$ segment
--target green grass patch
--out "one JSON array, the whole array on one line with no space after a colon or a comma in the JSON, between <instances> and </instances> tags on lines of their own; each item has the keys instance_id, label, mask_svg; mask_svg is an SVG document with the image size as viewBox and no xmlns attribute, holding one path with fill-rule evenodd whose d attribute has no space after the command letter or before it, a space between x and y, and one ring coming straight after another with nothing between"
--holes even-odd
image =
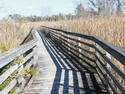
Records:
<instances>
[{"instance_id":1,"label":"green grass patch","mask_svg":"<svg viewBox=\"0 0 125 94\"><path fill-rule=\"evenodd\" d=\"M29 78L36 73L34 66L33 68L27 67L25 67L24 72L24 78Z\"/></svg>"},{"instance_id":2,"label":"green grass patch","mask_svg":"<svg viewBox=\"0 0 125 94\"><path fill-rule=\"evenodd\" d=\"M5 87L9 85L9 84L17 74L18 72L18 70L16 70L3 82L0 86L0 91L5 88Z\"/></svg>"},{"instance_id":3,"label":"green grass patch","mask_svg":"<svg viewBox=\"0 0 125 94\"><path fill-rule=\"evenodd\" d=\"M10 68L10 67L15 65L16 64L20 62L23 62L24 60L24 59L23 55L19 55L21 56L18 56L15 60L11 62L7 65L1 69L0 70L0 75Z\"/></svg>"},{"instance_id":4,"label":"green grass patch","mask_svg":"<svg viewBox=\"0 0 125 94\"><path fill-rule=\"evenodd\" d=\"M9 92L8 94L14 94L16 92L17 88L17 83Z\"/></svg>"},{"instance_id":5,"label":"green grass patch","mask_svg":"<svg viewBox=\"0 0 125 94\"><path fill-rule=\"evenodd\" d=\"M11 48L9 44L5 43L2 43L0 49L1 49L1 53L5 53L7 51Z\"/></svg>"}]
</instances>

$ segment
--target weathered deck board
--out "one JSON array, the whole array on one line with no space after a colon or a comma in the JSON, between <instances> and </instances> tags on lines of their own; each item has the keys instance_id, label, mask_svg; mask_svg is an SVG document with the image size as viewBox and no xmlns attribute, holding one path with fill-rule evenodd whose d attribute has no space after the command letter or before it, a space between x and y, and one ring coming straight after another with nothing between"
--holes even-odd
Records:
<instances>
[{"instance_id":1,"label":"weathered deck board","mask_svg":"<svg viewBox=\"0 0 125 94\"><path fill-rule=\"evenodd\" d=\"M85 70L87 69L84 67L80 67L80 63L84 63L85 62L80 62L76 60L78 59L73 57L75 56L66 52L65 49L61 48L56 48L54 43L52 43L50 39L46 38L42 33L40 33L41 37L42 40L40 42L38 51L39 51L38 67L37 74L36 74L32 84L31 85L28 89L24 90L22 94L102 94L106 93L106 91L100 80L98 76L95 72L93 72L94 69Z\"/></svg>"}]
</instances>

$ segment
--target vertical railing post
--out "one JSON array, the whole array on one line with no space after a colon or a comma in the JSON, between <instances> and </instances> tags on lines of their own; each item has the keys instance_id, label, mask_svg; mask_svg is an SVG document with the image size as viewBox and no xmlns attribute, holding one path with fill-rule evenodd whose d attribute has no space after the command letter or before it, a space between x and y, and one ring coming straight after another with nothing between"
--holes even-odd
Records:
<instances>
[{"instance_id":1,"label":"vertical railing post","mask_svg":"<svg viewBox=\"0 0 125 94\"><path fill-rule=\"evenodd\" d=\"M107 63L106 62L106 66L111 72L111 66ZM111 59L111 55L107 52L106 53L106 58L107 56L110 60ZM108 84L108 89L110 92L110 94L114 94L113 93L109 85ZM107 76L109 76L108 73ZM111 80L110 78L109 80Z\"/></svg>"},{"instance_id":2,"label":"vertical railing post","mask_svg":"<svg viewBox=\"0 0 125 94\"><path fill-rule=\"evenodd\" d=\"M33 66L35 67L37 64L37 58L38 60L37 51L37 44L35 48L33 48Z\"/></svg>"},{"instance_id":3,"label":"vertical railing post","mask_svg":"<svg viewBox=\"0 0 125 94\"><path fill-rule=\"evenodd\" d=\"M96 65L97 65L101 68L102 68L102 72L103 72L105 77L109 76L104 72L104 71L102 67L98 60L96 58ZM101 56L98 51L95 50L95 54L99 57L99 59L103 61L100 56ZM106 85L106 89L108 90L108 92L112 91L109 89L109 87L108 83L104 84ZM96 48L100 49L99 48L99 46L96 42L95 44ZM107 79L107 78L106 77L106 79Z\"/></svg>"},{"instance_id":4,"label":"vertical railing post","mask_svg":"<svg viewBox=\"0 0 125 94\"><path fill-rule=\"evenodd\" d=\"M106 51L106 56L110 59L111 59L111 55L107 52ZM109 70L110 69L111 72L111 67L107 62L106 66Z\"/></svg>"},{"instance_id":5,"label":"vertical railing post","mask_svg":"<svg viewBox=\"0 0 125 94\"><path fill-rule=\"evenodd\" d=\"M101 65L96 58L96 63L97 63L100 68L101 66ZM100 57L98 52L98 51L95 50L95 54L99 57ZM99 48L97 43L95 43L96 48ZM102 58L98 58L100 59Z\"/></svg>"},{"instance_id":6,"label":"vertical railing post","mask_svg":"<svg viewBox=\"0 0 125 94\"><path fill-rule=\"evenodd\" d=\"M78 46L81 47L81 43L79 42L78 42ZM81 39L82 38L78 37L78 41L80 41ZM78 49L78 50L81 54L81 49L79 48ZM80 57L81 57L80 53L79 56Z\"/></svg>"},{"instance_id":7,"label":"vertical railing post","mask_svg":"<svg viewBox=\"0 0 125 94\"><path fill-rule=\"evenodd\" d=\"M34 36L37 36L37 31L33 31L35 32L32 32L32 34L34 38L34 39L37 38L36 48L35 46L33 49L33 60L34 58L33 63L34 68L37 64L38 57L37 52L38 47L39 43L39 41L38 37L36 37Z\"/></svg>"},{"instance_id":8,"label":"vertical railing post","mask_svg":"<svg viewBox=\"0 0 125 94\"><path fill-rule=\"evenodd\" d=\"M69 37L69 35L66 36L68 37L67 41L70 42ZM70 46L69 42L68 45L69 46ZM70 48L67 49L70 50Z\"/></svg>"},{"instance_id":9,"label":"vertical railing post","mask_svg":"<svg viewBox=\"0 0 125 94\"><path fill-rule=\"evenodd\" d=\"M24 66L20 64L23 62L19 63L18 76L18 80L17 78L19 86L16 92L17 92L21 91L24 86L25 82L24 76L23 73ZM21 66L20 67L20 65L21 65Z\"/></svg>"}]
</instances>

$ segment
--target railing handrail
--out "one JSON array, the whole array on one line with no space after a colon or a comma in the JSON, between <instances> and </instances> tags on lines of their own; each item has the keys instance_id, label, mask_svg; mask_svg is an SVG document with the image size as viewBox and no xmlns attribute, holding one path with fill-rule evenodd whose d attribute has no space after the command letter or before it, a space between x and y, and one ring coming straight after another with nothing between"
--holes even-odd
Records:
<instances>
[{"instance_id":1,"label":"railing handrail","mask_svg":"<svg viewBox=\"0 0 125 94\"><path fill-rule=\"evenodd\" d=\"M62 46L66 46L68 51L72 50L80 55L86 59L90 61L95 63L96 65L96 70L100 72L103 76L105 79L107 83L115 94L117 94L118 93L116 87L115 89L114 83L121 92L125 92L125 85L123 85L112 71L111 68L123 79L121 80L125 80L125 73L119 69L119 68L111 59L109 55L109 58L107 54L109 54L117 60L125 67L125 50L119 47L117 47L111 43L104 40L99 37L95 36L86 35L79 33L73 32L69 32L64 30L52 28L44 26L41 26L41 30L44 31L45 35L46 35L55 42L59 43L61 47ZM76 45L76 46L71 42L69 41L73 41L78 44L80 43L95 49L94 55L92 51L87 50L87 49L80 46L81 45ZM94 61L91 59L91 57L85 55L80 52L78 52L80 51L75 49L72 47L76 47L82 50L83 51L88 53L96 57ZM79 37L84 39L92 41L94 43L90 43L87 41L79 40ZM96 45L98 45L105 50L106 54L102 52L102 50ZM114 84L112 84L111 80L110 82L110 78L112 80ZM70 37L72 36L75 36L75 38ZM101 75L98 73L97 71L98 75ZM85 63L87 63L86 60ZM99 63L99 64L97 63L98 61ZM103 62L105 61L106 63ZM77 36L77 40L76 38ZM106 73L108 74L105 74Z\"/></svg>"},{"instance_id":2,"label":"railing handrail","mask_svg":"<svg viewBox=\"0 0 125 94\"><path fill-rule=\"evenodd\" d=\"M29 59L30 61L33 56L34 58L31 62L33 62L30 65L30 67L33 66L35 67L35 61L36 63L35 58L37 57L34 57L35 53L36 55L35 48L37 45L37 41L38 41L36 36L35 34L35 30L33 27L27 36L21 44L22 45L15 47L17 48L13 48L13 49L8 51L3 54L0 55L0 69L4 68L4 66L8 65L10 63L18 57L18 56L22 55L26 56L24 57L24 61L19 62L16 64L12 66L0 75L0 85L2 85L2 84L14 71L19 70L24 70L19 68L24 65L22 64L25 64ZM7 93L18 83L18 80L16 78L12 78L14 79L9 83L9 85L4 88L0 91L0 94ZM20 74L20 72L17 76L18 79ZM21 88L20 87L19 91L16 92L19 92ZM29 66L28 63L27 66ZM27 52L29 53L26 53Z\"/></svg>"},{"instance_id":3,"label":"railing handrail","mask_svg":"<svg viewBox=\"0 0 125 94\"><path fill-rule=\"evenodd\" d=\"M4 67L6 65L13 60L18 56L24 53L35 46L37 41L36 39L30 41L29 42L22 45L18 46L17 47L13 49L8 51L0 56L0 68Z\"/></svg>"},{"instance_id":4,"label":"railing handrail","mask_svg":"<svg viewBox=\"0 0 125 94\"><path fill-rule=\"evenodd\" d=\"M115 58L121 62L122 62L123 65L125 65L125 61L124 63L125 57L125 50L119 47L118 47L111 43L107 41L100 38L100 37L88 35L83 34L74 32L69 32L61 29L57 29L44 26L40 26L43 27L53 30L57 31L62 32L69 35L76 36L83 38L88 39L93 41L99 45L105 50L109 53Z\"/></svg>"}]
</instances>

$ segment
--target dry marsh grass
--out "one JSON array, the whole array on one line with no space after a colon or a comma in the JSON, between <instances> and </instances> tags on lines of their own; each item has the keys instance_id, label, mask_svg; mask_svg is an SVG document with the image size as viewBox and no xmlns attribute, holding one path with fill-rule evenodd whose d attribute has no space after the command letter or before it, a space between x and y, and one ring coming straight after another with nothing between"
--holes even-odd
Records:
<instances>
[{"instance_id":1,"label":"dry marsh grass","mask_svg":"<svg viewBox=\"0 0 125 94\"><path fill-rule=\"evenodd\" d=\"M21 43L30 31L33 26L40 26L36 23L32 23L25 21L26 22L22 21L7 20L1 20L0 23L0 53L2 53L6 52L6 51L11 49L14 48Z\"/></svg>"},{"instance_id":2,"label":"dry marsh grass","mask_svg":"<svg viewBox=\"0 0 125 94\"><path fill-rule=\"evenodd\" d=\"M122 48L125 48L125 17L111 17L109 18L91 18L75 20L66 20L58 21L46 22L48 21L40 22L32 22L22 21L4 20L0 21L0 49L3 44L6 44L10 46L10 48L17 47L15 46L19 45L28 33L32 27L33 26L37 26L37 27L41 25L48 26L56 28L58 28L73 32L78 32L89 35L93 35L98 36Z\"/></svg>"},{"instance_id":3,"label":"dry marsh grass","mask_svg":"<svg viewBox=\"0 0 125 94\"><path fill-rule=\"evenodd\" d=\"M122 48L125 48L125 17L112 17L108 18L89 18L85 19L73 20L66 21L50 22L42 22L42 25L50 26L52 27L64 29L68 31L74 32L78 32L89 35L93 35L98 36Z\"/></svg>"}]
</instances>

